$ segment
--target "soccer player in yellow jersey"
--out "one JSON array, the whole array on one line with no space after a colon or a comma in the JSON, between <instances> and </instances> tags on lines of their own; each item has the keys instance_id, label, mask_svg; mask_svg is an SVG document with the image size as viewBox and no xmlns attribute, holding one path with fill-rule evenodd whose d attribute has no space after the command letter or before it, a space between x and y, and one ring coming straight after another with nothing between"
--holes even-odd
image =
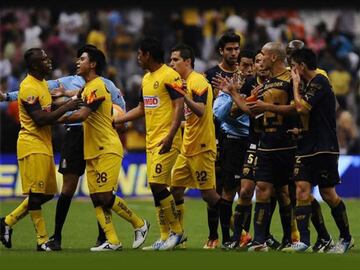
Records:
<instances>
[{"instance_id":1,"label":"soccer player in yellow jersey","mask_svg":"<svg viewBox=\"0 0 360 270\"><path fill-rule=\"evenodd\" d=\"M112 104L111 95L100 76L106 64L105 56L99 49L89 46L85 46L78 51L77 74L83 77L86 83L81 94L85 104L82 108L70 115L65 116L61 121L67 123L83 121L84 133L84 158L86 162L87 180L91 198L95 209L97 219L105 233L107 241L101 245L90 249L92 251L105 251L120 250L122 246L117 236L112 220L111 210L132 224L135 231L135 238L132 247L137 248L141 246L144 242L148 233L149 227L149 223L136 215L126 204L124 200L112 193L117 186L117 182L123 155L123 148L118 135L112 124Z\"/></svg>"},{"instance_id":2,"label":"soccer player in yellow jersey","mask_svg":"<svg viewBox=\"0 0 360 270\"><path fill-rule=\"evenodd\" d=\"M21 127L17 143L17 155L22 184L23 194L28 196L17 208L8 215L1 219L0 230L0 241L8 248L12 247L11 237L12 233L12 228L17 222L28 214L30 214L37 236L37 251L52 251L41 210L41 205L53 198L54 195L57 191L52 145L51 132L51 124L53 123L67 111L77 109L79 102L72 100L68 101L57 109L52 112L52 99L48 89L47 84L44 78L51 73L52 68L50 60L44 50L37 48L33 48L26 51L24 55L24 59L29 73L21 83L18 98L19 112Z\"/></svg>"},{"instance_id":3,"label":"soccer player in yellow jersey","mask_svg":"<svg viewBox=\"0 0 360 270\"><path fill-rule=\"evenodd\" d=\"M183 113L184 103L182 82L179 74L171 68L164 64L164 52L159 41L152 38L146 38L140 42L138 53L138 62L143 69L149 71L144 77L142 81L142 96L137 107L129 111L122 117L117 120L118 124L145 116L146 124L147 177L154 198L160 230L160 239L148 247L143 248L146 250L157 250L172 249L181 242L185 240L181 225L179 220L174 198L168 189L171 179L171 171L180 150L181 144L181 135L180 126Z\"/></svg>"},{"instance_id":4,"label":"soccer player in yellow jersey","mask_svg":"<svg viewBox=\"0 0 360 270\"><path fill-rule=\"evenodd\" d=\"M173 195L175 199L182 226L183 226L184 206L184 192L186 188L196 188L200 190L203 198L211 207L219 209L220 204L225 202L216 191L215 186L215 164L216 152L215 129L213 118L212 106L213 94L211 86L203 75L193 70L195 57L192 48L183 44L175 46L172 50L170 66L176 70L186 82L186 94L184 98L185 104L184 112L186 121L185 124L183 142L180 153L175 163L172 176L171 189Z\"/></svg>"}]
</instances>

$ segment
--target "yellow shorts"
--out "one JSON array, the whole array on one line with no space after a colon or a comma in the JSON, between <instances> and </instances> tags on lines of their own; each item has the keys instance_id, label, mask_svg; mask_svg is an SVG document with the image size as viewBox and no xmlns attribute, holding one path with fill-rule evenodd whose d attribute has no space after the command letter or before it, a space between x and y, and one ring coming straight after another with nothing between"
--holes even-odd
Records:
<instances>
[{"instance_id":1,"label":"yellow shorts","mask_svg":"<svg viewBox=\"0 0 360 270\"><path fill-rule=\"evenodd\" d=\"M86 160L86 169L88 186L90 194L113 191L113 190L117 191L118 178L121 166L122 161L122 157L115 154L110 153L108 154L103 154L93 159Z\"/></svg>"},{"instance_id":2,"label":"yellow shorts","mask_svg":"<svg viewBox=\"0 0 360 270\"><path fill-rule=\"evenodd\" d=\"M177 157L179 153L178 149L173 148L168 152L164 154L159 154L161 147L156 147L147 151L147 171L148 183L161 184L165 184L169 186L171 182L171 172L174 165Z\"/></svg>"},{"instance_id":3,"label":"yellow shorts","mask_svg":"<svg viewBox=\"0 0 360 270\"><path fill-rule=\"evenodd\" d=\"M50 195L53 195L57 193L57 185L56 180L55 165L53 157L45 154L38 153L34 153L27 156L23 158L18 160L20 174L21 178L23 194L26 195L30 193L38 193Z\"/></svg>"},{"instance_id":4,"label":"yellow shorts","mask_svg":"<svg viewBox=\"0 0 360 270\"><path fill-rule=\"evenodd\" d=\"M173 169L171 185L180 187L195 188L201 190L206 190L215 188L215 162L216 154L211 151L207 151L196 155L187 157L181 154L179 154Z\"/></svg>"}]
</instances>

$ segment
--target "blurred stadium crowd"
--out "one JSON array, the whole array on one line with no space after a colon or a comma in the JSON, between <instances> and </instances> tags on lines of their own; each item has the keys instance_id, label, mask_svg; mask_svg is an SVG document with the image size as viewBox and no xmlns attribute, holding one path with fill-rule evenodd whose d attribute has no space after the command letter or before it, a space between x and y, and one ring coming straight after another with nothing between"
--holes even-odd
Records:
<instances>
[{"instance_id":1,"label":"blurred stadium crowd","mask_svg":"<svg viewBox=\"0 0 360 270\"><path fill-rule=\"evenodd\" d=\"M145 36L153 36L162 41L167 51L167 60L172 46L179 42L183 42L193 47L196 53L195 70L202 72L217 64L218 58L216 47L217 40L225 30L234 29L241 37L241 48L256 51L269 41L280 41L285 44L294 39L301 39L318 54L319 67L327 71L341 108L338 114L338 138L342 154L360 154L359 134L360 120L360 27L360 13L352 10L332 10L322 11L300 10L241 10L230 7L219 9L182 8L175 11L161 9L149 11L139 8L129 8L106 10L76 10L9 8L0 10L1 49L0 54L0 90L5 92L18 90L20 82L26 74L23 58L24 51L32 47L43 47L52 60L54 70L52 79L75 74L76 51L81 46L87 43L93 44L104 51L107 57L108 67L105 76L112 80L121 90L127 102L127 110L137 106L143 72L136 60L138 42ZM1 122L1 153L16 152L16 141L19 128L17 102L6 103L0 102ZM141 151L145 149L145 136L144 119L132 123L124 136L127 151ZM53 126L54 151L58 152L64 133L63 125Z\"/></svg>"}]
</instances>

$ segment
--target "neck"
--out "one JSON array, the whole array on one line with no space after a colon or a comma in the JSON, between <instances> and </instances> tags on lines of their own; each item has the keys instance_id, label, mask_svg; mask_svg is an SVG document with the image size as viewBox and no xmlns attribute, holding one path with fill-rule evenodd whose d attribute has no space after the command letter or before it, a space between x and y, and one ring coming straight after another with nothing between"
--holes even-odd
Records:
<instances>
[{"instance_id":1,"label":"neck","mask_svg":"<svg viewBox=\"0 0 360 270\"><path fill-rule=\"evenodd\" d=\"M181 78L185 80L186 80L193 70L194 69L189 68L191 69L187 69L185 72L184 71L182 75L181 73Z\"/></svg>"},{"instance_id":2,"label":"neck","mask_svg":"<svg viewBox=\"0 0 360 270\"><path fill-rule=\"evenodd\" d=\"M154 72L160 68L162 68L160 67L164 64L162 63L152 62L154 63L149 64L148 70L151 72Z\"/></svg>"},{"instance_id":3,"label":"neck","mask_svg":"<svg viewBox=\"0 0 360 270\"><path fill-rule=\"evenodd\" d=\"M315 70L308 70L308 71L303 74L305 75L303 75L305 80L308 82L312 80L317 74Z\"/></svg>"},{"instance_id":4,"label":"neck","mask_svg":"<svg viewBox=\"0 0 360 270\"><path fill-rule=\"evenodd\" d=\"M94 79L98 77L98 75L94 72L90 72L90 73L84 76L83 77L86 83L87 82L92 81Z\"/></svg>"},{"instance_id":5,"label":"neck","mask_svg":"<svg viewBox=\"0 0 360 270\"><path fill-rule=\"evenodd\" d=\"M224 59L220 62L219 66L226 71L235 72L237 70L237 66L236 64L232 65L229 65Z\"/></svg>"},{"instance_id":6,"label":"neck","mask_svg":"<svg viewBox=\"0 0 360 270\"><path fill-rule=\"evenodd\" d=\"M272 77L276 77L277 76L287 70L286 69L286 68L284 63L277 63L276 65L276 62L273 66L271 71Z\"/></svg>"},{"instance_id":7,"label":"neck","mask_svg":"<svg viewBox=\"0 0 360 270\"><path fill-rule=\"evenodd\" d=\"M38 80L42 81L45 77L44 75L39 73L35 71L31 72L29 72L30 75L34 77Z\"/></svg>"}]
</instances>

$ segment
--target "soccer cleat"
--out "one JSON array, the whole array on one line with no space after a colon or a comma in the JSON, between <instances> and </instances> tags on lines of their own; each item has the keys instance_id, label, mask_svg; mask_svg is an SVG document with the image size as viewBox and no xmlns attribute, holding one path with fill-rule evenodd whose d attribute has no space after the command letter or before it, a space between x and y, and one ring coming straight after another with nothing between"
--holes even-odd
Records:
<instances>
[{"instance_id":1,"label":"soccer cleat","mask_svg":"<svg viewBox=\"0 0 360 270\"><path fill-rule=\"evenodd\" d=\"M5 223L5 218L1 218L0 223L0 239L3 245L7 248L11 248L12 246L11 238L12 236L13 229Z\"/></svg>"},{"instance_id":2,"label":"soccer cleat","mask_svg":"<svg viewBox=\"0 0 360 270\"><path fill-rule=\"evenodd\" d=\"M54 236L52 236L51 238L50 236L48 243L47 241L47 245L52 249L50 250L56 251L60 251L62 250L61 245L61 241L54 238Z\"/></svg>"},{"instance_id":3,"label":"soccer cleat","mask_svg":"<svg viewBox=\"0 0 360 270\"><path fill-rule=\"evenodd\" d=\"M227 241L229 242L222 243L221 247L222 249L227 251L229 250L233 250L238 248L239 246L239 241Z\"/></svg>"},{"instance_id":4,"label":"soccer cleat","mask_svg":"<svg viewBox=\"0 0 360 270\"><path fill-rule=\"evenodd\" d=\"M171 250L175 248L176 246L180 244L183 238L184 233L180 234L178 234L171 232L167 240L160 246L159 250Z\"/></svg>"},{"instance_id":5,"label":"soccer cleat","mask_svg":"<svg viewBox=\"0 0 360 270\"><path fill-rule=\"evenodd\" d=\"M149 251L154 251L159 250L159 249L165 242L165 240L164 240L159 239L155 241L151 246L143 247L142 250Z\"/></svg>"},{"instance_id":6,"label":"soccer cleat","mask_svg":"<svg viewBox=\"0 0 360 270\"><path fill-rule=\"evenodd\" d=\"M277 250L280 246L281 245L279 241L278 241L271 235L266 239L265 243L269 248L273 250Z\"/></svg>"},{"instance_id":7,"label":"soccer cleat","mask_svg":"<svg viewBox=\"0 0 360 270\"><path fill-rule=\"evenodd\" d=\"M112 244L107 241L101 245L97 247L94 247L90 248L90 251L96 252L111 251L120 251L122 250L122 246L121 243L117 244Z\"/></svg>"},{"instance_id":8,"label":"soccer cleat","mask_svg":"<svg viewBox=\"0 0 360 270\"><path fill-rule=\"evenodd\" d=\"M292 244L291 243L289 240L283 240L282 242L277 249L277 251L281 251L285 248L287 248L291 247Z\"/></svg>"},{"instance_id":9,"label":"soccer cleat","mask_svg":"<svg viewBox=\"0 0 360 270\"><path fill-rule=\"evenodd\" d=\"M37 251L47 251L45 252L54 251L58 251L62 249L60 248L61 249L56 249L56 247L49 241L46 242L42 244L38 244L37 247Z\"/></svg>"},{"instance_id":10,"label":"soccer cleat","mask_svg":"<svg viewBox=\"0 0 360 270\"><path fill-rule=\"evenodd\" d=\"M318 238L312 249L314 253L322 253L326 252L330 249L335 245L333 240L331 236L330 237L328 240L326 240L322 238Z\"/></svg>"},{"instance_id":11,"label":"soccer cleat","mask_svg":"<svg viewBox=\"0 0 360 270\"><path fill-rule=\"evenodd\" d=\"M252 238L250 234L251 233L246 232L245 233L241 235L240 240L239 247L242 248L246 247L250 242L251 242Z\"/></svg>"},{"instance_id":12,"label":"soccer cleat","mask_svg":"<svg viewBox=\"0 0 360 270\"><path fill-rule=\"evenodd\" d=\"M203 249L216 249L219 245L219 240L217 239L208 239L204 246L203 245Z\"/></svg>"},{"instance_id":13,"label":"soccer cleat","mask_svg":"<svg viewBox=\"0 0 360 270\"><path fill-rule=\"evenodd\" d=\"M137 229L136 228L134 232L135 234L134 241L132 247L134 249L136 249L140 247L145 241L149 231L150 225L150 224L148 221L144 220L144 225L141 227Z\"/></svg>"},{"instance_id":14,"label":"soccer cleat","mask_svg":"<svg viewBox=\"0 0 360 270\"><path fill-rule=\"evenodd\" d=\"M268 246L264 243L262 244L255 241L252 241L247 247L248 252L268 252L269 250Z\"/></svg>"},{"instance_id":15,"label":"soccer cleat","mask_svg":"<svg viewBox=\"0 0 360 270\"><path fill-rule=\"evenodd\" d=\"M302 242L299 241L294 243L289 247L286 247L281 250L283 252L289 253L302 252L311 252L312 250L311 246L309 246Z\"/></svg>"},{"instance_id":16,"label":"soccer cleat","mask_svg":"<svg viewBox=\"0 0 360 270\"><path fill-rule=\"evenodd\" d=\"M339 243L338 241L333 247L329 249L327 253L340 254L342 254L346 252L352 248L353 246L354 248L354 238L351 237L350 241L346 241L342 238L339 239Z\"/></svg>"}]
</instances>

